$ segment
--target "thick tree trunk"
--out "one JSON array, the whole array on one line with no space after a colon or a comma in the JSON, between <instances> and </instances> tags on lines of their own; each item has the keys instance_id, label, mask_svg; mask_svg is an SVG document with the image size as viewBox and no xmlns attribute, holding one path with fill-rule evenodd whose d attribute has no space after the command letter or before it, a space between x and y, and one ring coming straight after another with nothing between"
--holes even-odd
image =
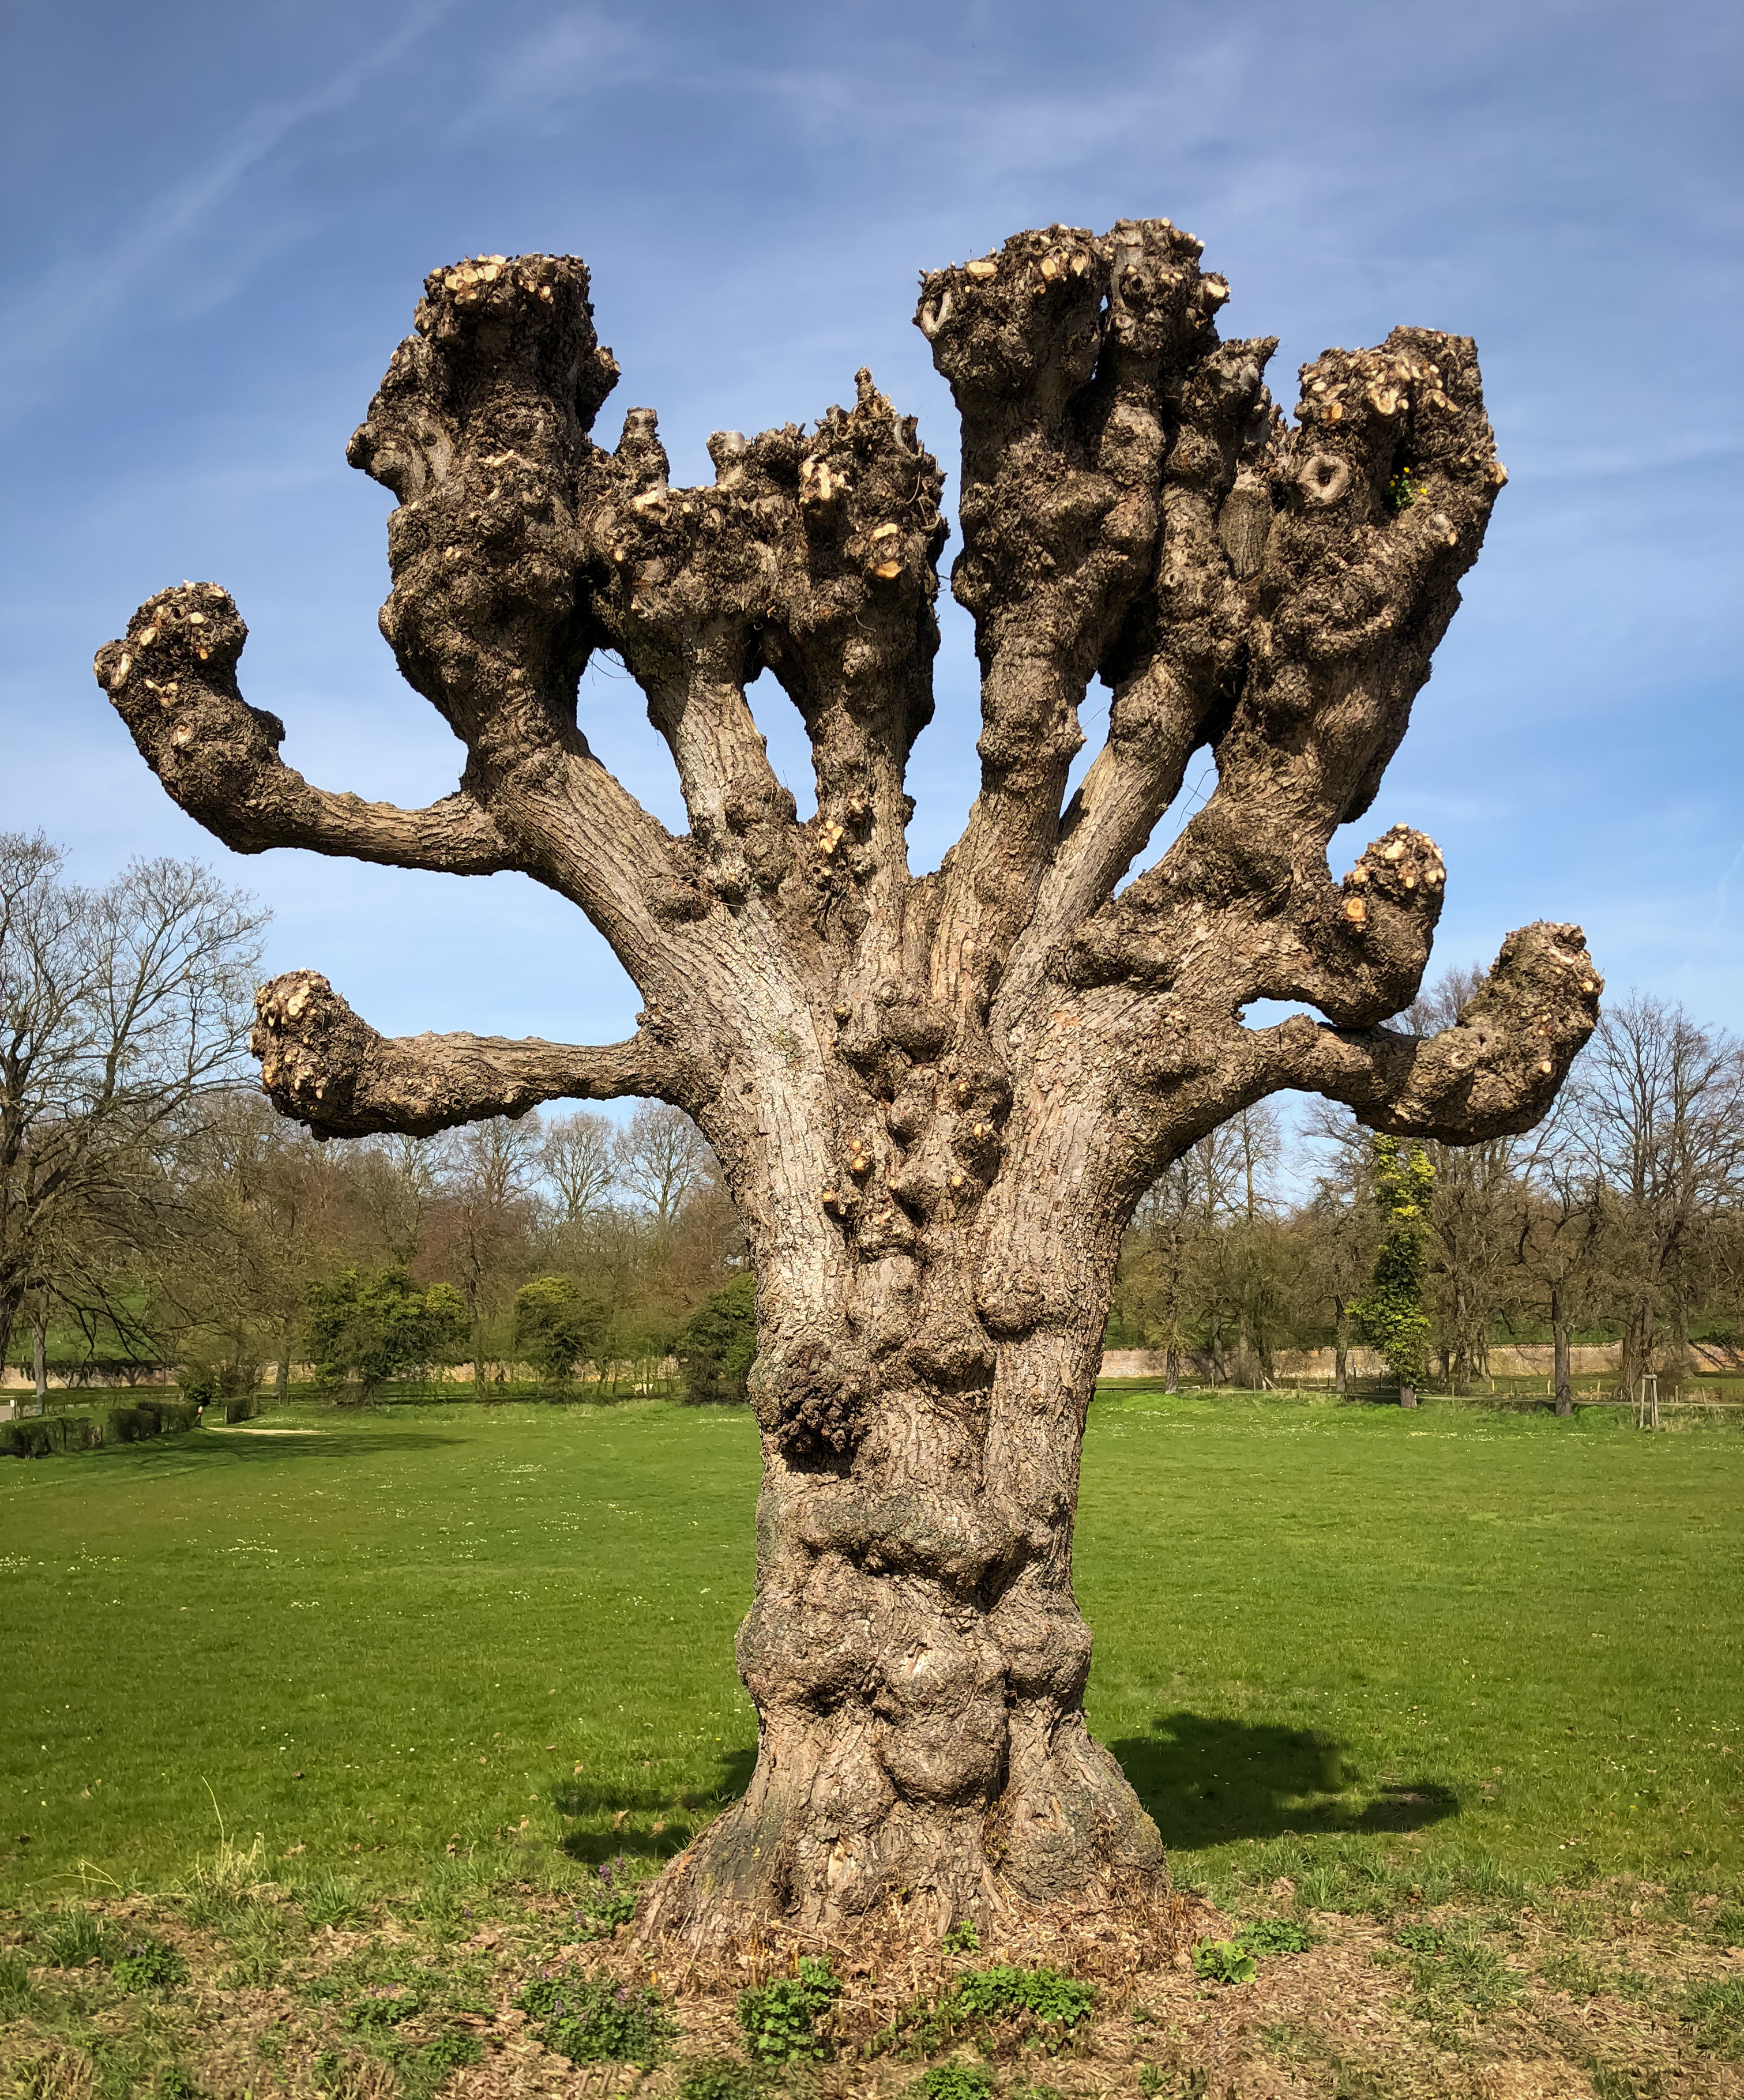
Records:
<instances>
[{"instance_id":1,"label":"thick tree trunk","mask_svg":"<svg viewBox=\"0 0 1744 2100\"><path fill-rule=\"evenodd\" d=\"M46 1318L39 1312L32 1315L33 1382L34 1385L34 1413L40 1416L45 1413L47 1385L46 1365Z\"/></svg>"},{"instance_id":2,"label":"thick tree trunk","mask_svg":"<svg viewBox=\"0 0 1744 2100\"><path fill-rule=\"evenodd\" d=\"M276 1405L281 1408L288 1403L289 1379L292 1346L292 1331L288 1324L281 1332L276 1364L274 1384Z\"/></svg>"},{"instance_id":3,"label":"thick tree trunk","mask_svg":"<svg viewBox=\"0 0 1744 2100\"><path fill-rule=\"evenodd\" d=\"M1153 1878L1163 1865L1160 1837L1113 1758L1089 1736L1082 1708L1092 1642L1072 1593L1071 1546L1083 1424L1099 1360L1106 1304L1088 1304L1071 1328L1043 1330L980 1356L974 1305L959 1307L956 1374L876 1391L846 1462L824 1443L802 1452L766 1435L755 1601L738 1637L738 1662L759 1711L759 1758L749 1789L669 1871L643 1921L644 1932L707 1930L712 1920L764 1914L814 1927L898 1901L930 1932L966 1915L988 1920L1010 1902L1103 1904ZM933 1319L948 1326L948 1308L934 1296Z\"/></svg>"}]
</instances>

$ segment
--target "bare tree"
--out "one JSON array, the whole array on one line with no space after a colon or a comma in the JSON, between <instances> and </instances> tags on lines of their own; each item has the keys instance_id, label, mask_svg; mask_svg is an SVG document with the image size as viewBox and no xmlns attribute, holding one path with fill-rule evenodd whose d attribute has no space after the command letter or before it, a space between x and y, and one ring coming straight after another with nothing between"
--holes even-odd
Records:
<instances>
[{"instance_id":1,"label":"bare tree","mask_svg":"<svg viewBox=\"0 0 1744 2100\"><path fill-rule=\"evenodd\" d=\"M1214 318L1229 293L1190 236L1161 220L1033 232L924 280L917 320L963 421L956 595L974 618L981 677L980 790L961 836L935 875L907 868L908 755L929 716L943 476L869 376L817 426L712 438L713 485L672 488L652 412L633 409L614 452L588 435L618 369L595 338L585 266L569 257L482 258L435 273L349 456L396 494L384 633L469 754L457 792L414 812L316 789L280 761L280 725L240 696L241 616L215 584L161 593L98 657L98 675L169 792L238 850L291 846L462 874L519 868L576 904L612 945L645 1002L634 1037L603 1049L449 1035L385 1040L307 971L263 989L257 1039L267 1089L285 1110L333 1135L438 1129L557 1099L642 1095L684 1109L716 1151L758 1270L758 1359L750 1383L765 1440L757 1596L737 1648L762 1726L751 1788L664 1877L642 1928L711 1935L745 1912L827 1923L906 1895L925 1922L1018 1899L1102 1901L1159 1869L1159 1833L1081 1713L1090 1645L1070 1583L1079 1449L1123 1227L1166 1166L1239 1110L1287 1088L1343 1100L1371 1127L1462 1143L1533 1123L1594 1024L1599 985L1578 928L1539 924L1513 935L1456 1024L1428 1037L1382 1026L1416 993L1441 904L1445 871L1430 840L1397 827L1334 880L1327 843L1370 808L1503 485L1470 341L1414 328L1307 365L1293 429L1264 389L1271 340L1220 342ZM604 647L637 678L674 759L691 828L672 836L597 761L576 722L579 673ZM797 705L815 758L817 814L800 823L746 702L767 668ZM1217 786L1154 865L1119 887L1203 748ZM1080 704L1093 676L1111 688L1108 741L1070 796ZM1250 1030L1243 1008L1269 998L1319 1009Z\"/></svg>"},{"instance_id":2,"label":"bare tree","mask_svg":"<svg viewBox=\"0 0 1744 2100\"><path fill-rule=\"evenodd\" d=\"M609 1119L594 1112L577 1110L546 1118L539 1158L542 1176L556 1193L558 1219L564 1225L576 1225L603 1203L615 1183L614 1140L617 1134Z\"/></svg>"},{"instance_id":3,"label":"bare tree","mask_svg":"<svg viewBox=\"0 0 1744 2100\"><path fill-rule=\"evenodd\" d=\"M357 1147L356 1184L358 1195L381 1247L398 1265L408 1266L417 1255L427 1222L439 1196L444 1159L440 1146L421 1137L388 1132Z\"/></svg>"},{"instance_id":4,"label":"bare tree","mask_svg":"<svg viewBox=\"0 0 1744 2100\"><path fill-rule=\"evenodd\" d=\"M1570 1332L1578 1322L1597 1313L1606 1289L1615 1289L1608 1258L1620 1250L1615 1230L1616 1206L1607 1200L1604 1183L1578 1145L1570 1143L1566 1118L1559 1115L1543 1130L1523 1163L1524 1185L1517 1207L1515 1288L1523 1303L1550 1325L1552 1341L1552 1387L1555 1412L1564 1418L1572 1414Z\"/></svg>"},{"instance_id":5,"label":"bare tree","mask_svg":"<svg viewBox=\"0 0 1744 2100\"><path fill-rule=\"evenodd\" d=\"M246 1036L262 916L196 862L138 862L106 888L89 890L64 880L60 854L42 838L0 834L0 1362L22 1307L31 1306L41 1392L43 1331L53 1304L104 1312L126 1328L130 1317L112 1286L149 1224L172 1206L166 1164L198 1118L201 1099L234 1080Z\"/></svg>"},{"instance_id":6,"label":"bare tree","mask_svg":"<svg viewBox=\"0 0 1744 2100\"><path fill-rule=\"evenodd\" d=\"M255 1091L235 1089L217 1098L182 1149L175 1179L177 1232L157 1238L146 1263L155 1285L181 1330L183 1361L196 1347L228 1361L243 1374L262 1361L273 1362L277 1397L284 1401L309 1284L342 1260L342 1250L360 1222L355 1171L364 1159L344 1159L285 1123Z\"/></svg>"},{"instance_id":7,"label":"bare tree","mask_svg":"<svg viewBox=\"0 0 1744 2100\"><path fill-rule=\"evenodd\" d=\"M1569 1105L1570 1140L1618 1211L1618 1261L1627 1302L1621 1371L1623 1388L1629 1393L1651 1364L1656 1321L1666 1311L1673 1317L1675 1366L1681 1371L1687 1358L1688 1327L1706 1231L1724 1207L1735 1201L1744 1175L1744 1050L1732 1037L1703 1031L1677 1006L1633 992L1607 1014L1582 1061Z\"/></svg>"},{"instance_id":8,"label":"bare tree","mask_svg":"<svg viewBox=\"0 0 1744 2100\"><path fill-rule=\"evenodd\" d=\"M1349 1389L1349 1357L1355 1308L1367 1290L1380 1241L1372 1179L1364 1148L1338 1143L1300 1220L1306 1239L1302 1289L1305 1298L1324 1306L1329 1316L1334 1361L1334 1391L1343 1396Z\"/></svg>"},{"instance_id":9,"label":"bare tree","mask_svg":"<svg viewBox=\"0 0 1744 2100\"><path fill-rule=\"evenodd\" d=\"M653 1212L658 1230L663 1236L687 1198L706 1184L713 1159L707 1140L687 1113L667 1104L649 1102L638 1107L627 1129L620 1134L614 1148L613 1158L617 1182Z\"/></svg>"},{"instance_id":10,"label":"bare tree","mask_svg":"<svg viewBox=\"0 0 1744 2100\"><path fill-rule=\"evenodd\" d=\"M541 1134L537 1116L522 1122L499 1115L457 1129L444 1143L440 1157L439 1201L424 1249L427 1260L439 1273L453 1277L466 1303L471 1337L475 1389L481 1396L485 1385L488 1350L485 1323L488 1317L506 1312L517 1284L525 1280L532 1217L532 1189L538 1165Z\"/></svg>"}]
</instances>

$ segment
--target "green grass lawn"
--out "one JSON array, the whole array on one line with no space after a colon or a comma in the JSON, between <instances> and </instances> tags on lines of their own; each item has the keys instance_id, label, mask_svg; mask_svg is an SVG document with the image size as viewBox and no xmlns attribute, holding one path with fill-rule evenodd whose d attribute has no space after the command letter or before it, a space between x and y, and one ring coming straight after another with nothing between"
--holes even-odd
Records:
<instances>
[{"instance_id":1,"label":"green grass lawn","mask_svg":"<svg viewBox=\"0 0 1744 2100\"><path fill-rule=\"evenodd\" d=\"M757 1436L747 1414L645 1401L598 1408L410 1406L355 1416L299 1403L256 1426L1 1467L0 1897L165 1884L229 1838L288 1882L331 1873L403 1886L448 1850L589 1860L671 1851L747 1778L755 1728L732 1667L731 1634L749 1599ZM1080 1599L1097 1637L1090 1714L1159 1820L1181 1877L1220 1882L1292 1844L1310 1867L1379 1833L1431 1857L1488 1855L1508 1872L1564 1881L1622 1870L1706 1888L1735 1883L1744 1864L1744 1432L1721 1423L1644 1437L1616 1413L1556 1420L1446 1405L1401 1411L1107 1387L1091 1412L1076 1559Z\"/></svg>"}]
</instances>

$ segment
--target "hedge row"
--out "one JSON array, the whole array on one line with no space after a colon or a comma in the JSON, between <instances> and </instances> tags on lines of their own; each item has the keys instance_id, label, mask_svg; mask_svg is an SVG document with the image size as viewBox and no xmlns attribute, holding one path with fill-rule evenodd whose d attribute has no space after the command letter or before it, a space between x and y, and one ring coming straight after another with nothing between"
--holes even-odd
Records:
<instances>
[{"instance_id":1,"label":"hedge row","mask_svg":"<svg viewBox=\"0 0 1744 2100\"><path fill-rule=\"evenodd\" d=\"M0 1423L0 1454L32 1458L58 1453L99 1448L104 1440L102 1425L89 1417L48 1416Z\"/></svg>"},{"instance_id":2,"label":"hedge row","mask_svg":"<svg viewBox=\"0 0 1744 2100\"><path fill-rule=\"evenodd\" d=\"M109 1433L116 1443L138 1442L163 1434L187 1431L196 1426L197 1408L191 1402L151 1400L117 1406L110 1410Z\"/></svg>"}]
</instances>

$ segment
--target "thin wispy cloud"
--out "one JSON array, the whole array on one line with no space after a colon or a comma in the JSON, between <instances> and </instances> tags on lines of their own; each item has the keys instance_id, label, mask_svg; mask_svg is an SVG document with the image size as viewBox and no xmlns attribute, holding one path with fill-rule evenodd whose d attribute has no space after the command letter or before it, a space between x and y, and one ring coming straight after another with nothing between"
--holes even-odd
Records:
<instances>
[{"instance_id":1,"label":"thin wispy cloud","mask_svg":"<svg viewBox=\"0 0 1744 2100\"><path fill-rule=\"evenodd\" d=\"M664 70L663 60L674 55L642 27L595 7L567 11L517 40L487 69L485 90L466 109L454 128L458 136L493 131L506 121L545 133L560 127L577 104L588 97Z\"/></svg>"},{"instance_id":2,"label":"thin wispy cloud","mask_svg":"<svg viewBox=\"0 0 1744 2100\"><path fill-rule=\"evenodd\" d=\"M298 129L353 102L366 85L404 56L461 0L426 0L391 35L304 95L258 106L245 118L228 146L219 157L151 199L108 248L54 266L26 298L0 310L0 332L7 343L4 416L12 419L35 406L61 382L65 359L76 346L98 339L103 329L228 201L240 183L273 156Z\"/></svg>"}]
</instances>

